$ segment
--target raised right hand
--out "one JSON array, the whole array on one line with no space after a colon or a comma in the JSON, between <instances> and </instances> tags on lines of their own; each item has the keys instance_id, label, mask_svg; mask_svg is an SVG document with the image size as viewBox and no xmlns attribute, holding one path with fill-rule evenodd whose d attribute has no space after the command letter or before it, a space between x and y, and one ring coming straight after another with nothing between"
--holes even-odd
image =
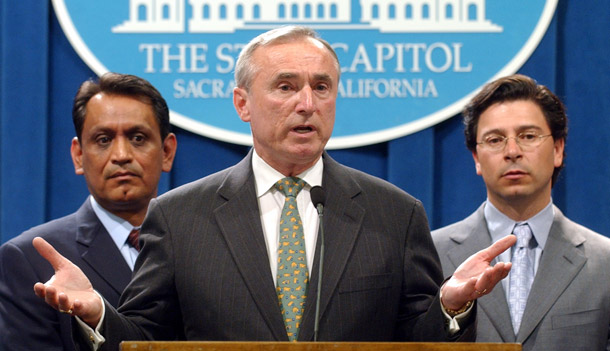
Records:
<instances>
[{"instance_id":1,"label":"raised right hand","mask_svg":"<svg viewBox=\"0 0 610 351\"><path fill-rule=\"evenodd\" d=\"M490 246L472 255L459 266L449 280L442 286L443 292L442 305L453 310L458 310L469 301L479 298L491 292L498 282L505 278L509 273L512 266L511 263L497 262L493 267L491 264L494 259L503 252L513 246L517 238L513 235L507 235Z\"/></svg>"},{"instance_id":2,"label":"raised right hand","mask_svg":"<svg viewBox=\"0 0 610 351\"><path fill-rule=\"evenodd\" d=\"M34 285L34 290L37 296L44 299L46 303L61 312L80 317L86 323L95 329L101 318L103 310L103 303L98 294L94 292L92 285L81 269L56 251L50 244L40 237L33 238L33 245L42 257L46 259L54 268L55 274L44 284L39 282Z\"/></svg>"}]
</instances>

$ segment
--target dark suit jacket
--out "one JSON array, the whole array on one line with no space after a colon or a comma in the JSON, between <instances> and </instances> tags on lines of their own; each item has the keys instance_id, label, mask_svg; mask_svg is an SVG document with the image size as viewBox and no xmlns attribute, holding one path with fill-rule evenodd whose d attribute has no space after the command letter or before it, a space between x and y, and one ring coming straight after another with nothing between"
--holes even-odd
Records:
<instances>
[{"instance_id":1,"label":"dark suit jacket","mask_svg":"<svg viewBox=\"0 0 610 351\"><path fill-rule=\"evenodd\" d=\"M555 216L527 303L520 330L516 336L512 326L509 309L502 284L498 284L492 292L480 299L477 320L477 342L517 342L523 344L523 350L573 351L578 350L609 350L610 310L610 239L596 233L569 220L555 207ZM432 232L433 238L439 253L445 275L450 275L467 257L491 244L482 205L477 211L462 221Z\"/></svg>"},{"instance_id":2,"label":"dark suit jacket","mask_svg":"<svg viewBox=\"0 0 610 351\"><path fill-rule=\"evenodd\" d=\"M0 247L0 350L46 351L51 350L74 350L70 317L54 310L34 294L33 287L36 282L46 282L54 273L50 264L39 255L32 245L32 239L37 236L41 236L57 249L60 253L82 269L89 278L94 288L104 296L110 304L117 305L120 294L131 278L131 271L127 264L109 235L93 211L88 198L78 211L67 216L30 229Z\"/></svg>"},{"instance_id":3,"label":"dark suit jacket","mask_svg":"<svg viewBox=\"0 0 610 351\"><path fill-rule=\"evenodd\" d=\"M137 262L134 277L121 299L120 315L108 306L102 332L107 340L105 349L116 350L119 341L139 339L170 340L178 338L193 340L237 340L288 341L271 273L256 196L250 154L236 166L174 190L152 201L142 229L143 247ZM421 203L389 183L341 165L324 154L323 184L328 194L324 214L326 244L321 299L319 340L449 340L438 298L439 284L442 280L440 265L430 235L426 217ZM313 341L318 262L316 256L311 279L299 340ZM472 337L472 328L465 328L465 335Z\"/></svg>"}]
</instances>

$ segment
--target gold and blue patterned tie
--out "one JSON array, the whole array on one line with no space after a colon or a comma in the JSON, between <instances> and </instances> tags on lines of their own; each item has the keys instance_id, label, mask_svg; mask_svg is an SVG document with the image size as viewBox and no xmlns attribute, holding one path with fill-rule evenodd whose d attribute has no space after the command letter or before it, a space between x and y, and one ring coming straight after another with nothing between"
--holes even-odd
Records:
<instances>
[{"instance_id":1,"label":"gold and blue patterned tie","mask_svg":"<svg viewBox=\"0 0 610 351\"><path fill-rule=\"evenodd\" d=\"M280 227L278 253L277 288L278 297L288 336L290 341L296 341L304 309L309 275L307 265L303 230L302 223L297 207L296 197L305 184L304 180L294 177L289 177L279 180L274 187L286 196L280 220Z\"/></svg>"}]
</instances>

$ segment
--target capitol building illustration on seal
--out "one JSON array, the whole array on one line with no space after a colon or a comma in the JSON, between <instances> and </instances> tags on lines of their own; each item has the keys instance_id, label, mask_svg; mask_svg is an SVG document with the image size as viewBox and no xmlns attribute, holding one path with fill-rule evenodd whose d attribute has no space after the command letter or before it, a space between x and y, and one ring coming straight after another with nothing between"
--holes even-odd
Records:
<instances>
[{"instance_id":1,"label":"capitol building illustration on seal","mask_svg":"<svg viewBox=\"0 0 610 351\"><path fill-rule=\"evenodd\" d=\"M129 19L111 29L115 33L230 33L242 29L269 29L284 24L302 24L318 29L375 29L381 32L441 33L446 32L502 32L503 28L487 19L485 10L486 0L359 0L360 19L352 18L352 0L291 0L287 1L239 0L187 0L171 0L129 0ZM190 6L191 17L186 20L186 6Z\"/></svg>"}]
</instances>

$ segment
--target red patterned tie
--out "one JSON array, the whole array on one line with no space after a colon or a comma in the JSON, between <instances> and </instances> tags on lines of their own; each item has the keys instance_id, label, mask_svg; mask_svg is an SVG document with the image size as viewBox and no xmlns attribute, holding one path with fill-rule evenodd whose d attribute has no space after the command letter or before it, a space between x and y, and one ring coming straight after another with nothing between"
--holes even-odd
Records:
<instances>
[{"instance_id":1,"label":"red patterned tie","mask_svg":"<svg viewBox=\"0 0 610 351\"><path fill-rule=\"evenodd\" d=\"M134 228L130 233L127 239L129 245L136 249L138 252L140 251L139 238L140 229L138 228Z\"/></svg>"}]
</instances>

